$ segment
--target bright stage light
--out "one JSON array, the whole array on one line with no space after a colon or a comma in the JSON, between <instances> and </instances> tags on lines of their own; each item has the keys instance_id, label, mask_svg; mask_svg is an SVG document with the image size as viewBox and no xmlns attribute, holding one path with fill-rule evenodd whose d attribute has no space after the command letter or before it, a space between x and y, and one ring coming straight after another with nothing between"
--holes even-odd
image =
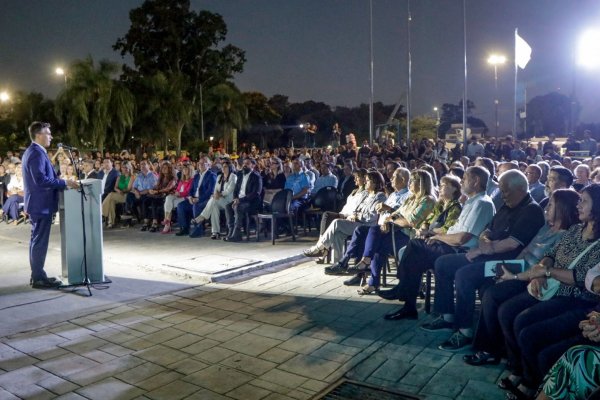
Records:
<instances>
[{"instance_id":1,"label":"bright stage light","mask_svg":"<svg viewBox=\"0 0 600 400\"><path fill-rule=\"evenodd\" d=\"M0 102L2 102L4 103L9 101L10 100L10 96L8 92L4 91L0 92Z\"/></svg>"},{"instance_id":2,"label":"bright stage light","mask_svg":"<svg viewBox=\"0 0 600 400\"><path fill-rule=\"evenodd\" d=\"M499 55L494 54L490 55L487 61L489 64L496 65L504 64L506 61L506 57L502 55Z\"/></svg>"},{"instance_id":3,"label":"bright stage light","mask_svg":"<svg viewBox=\"0 0 600 400\"><path fill-rule=\"evenodd\" d=\"M600 30L592 29L586 31L580 36L577 48L577 61L578 65L588 68L595 68L600 67Z\"/></svg>"}]
</instances>

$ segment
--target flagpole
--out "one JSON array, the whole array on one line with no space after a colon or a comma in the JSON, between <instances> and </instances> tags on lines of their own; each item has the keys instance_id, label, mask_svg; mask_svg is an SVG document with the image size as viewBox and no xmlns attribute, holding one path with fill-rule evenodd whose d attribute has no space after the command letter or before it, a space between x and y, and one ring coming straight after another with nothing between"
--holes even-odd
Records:
<instances>
[{"instance_id":1,"label":"flagpole","mask_svg":"<svg viewBox=\"0 0 600 400\"><path fill-rule=\"evenodd\" d=\"M408 20L407 24L408 56L408 79L407 102L407 137L406 141L408 146L410 147L411 125L411 113L412 109L411 105L412 99L412 66L411 43L411 20L412 20L410 4L410 0L407 1Z\"/></svg>"},{"instance_id":2,"label":"flagpole","mask_svg":"<svg viewBox=\"0 0 600 400\"><path fill-rule=\"evenodd\" d=\"M464 86L462 110L463 114L462 116L463 140L463 151L466 156L467 150L467 112L468 108L467 91L467 79L468 75L467 62L467 34L466 11L466 0L463 0L463 34L464 56Z\"/></svg>"},{"instance_id":3,"label":"flagpole","mask_svg":"<svg viewBox=\"0 0 600 400\"><path fill-rule=\"evenodd\" d=\"M515 32L514 39L515 46L514 69L515 67L514 76L514 95L513 130L513 134L516 138L517 118L517 93L518 75L517 52L517 47L516 49L517 42L518 28L515 28Z\"/></svg>"},{"instance_id":4,"label":"flagpole","mask_svg":"<svg viewBox=\"0 0 600 400\"><path fill-rule=\"evenodd\" d=\"M374 109L373 111L374 95L374 72L373 49L373 4L372 0L370 0L369 5L369 12L370 20L369 18L370 38L370 91L369 114L369 141L372 146L373 143L373 123L374 125L373 117Z\"/></svg>"}]
</instances>

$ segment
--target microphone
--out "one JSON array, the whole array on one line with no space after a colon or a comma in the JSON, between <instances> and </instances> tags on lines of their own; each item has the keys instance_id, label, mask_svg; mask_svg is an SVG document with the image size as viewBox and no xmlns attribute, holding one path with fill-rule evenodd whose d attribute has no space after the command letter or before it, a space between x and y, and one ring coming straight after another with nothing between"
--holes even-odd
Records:
<instances>
[{"instance_id":1,"label":"microphone","mask_svg":"<svg viewBox=\"0 0 600 400\"><path fill-rule=\"evenodd\" d=\"M59 143L56 145L60 148L62 148L66 150L77 150L77 148L76 147L72 147L67 145L62 144L64 143Z\"/></svg>"}]
</instances>

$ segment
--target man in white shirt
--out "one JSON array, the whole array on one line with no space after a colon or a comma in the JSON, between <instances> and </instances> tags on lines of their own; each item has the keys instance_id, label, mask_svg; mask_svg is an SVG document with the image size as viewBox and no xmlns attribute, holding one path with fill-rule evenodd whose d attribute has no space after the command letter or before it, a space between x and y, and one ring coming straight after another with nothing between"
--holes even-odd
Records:
<instances>
[{"instance_id":1,"label":"man in white shirt","mask_svg":"<svg viewBox=\"0 0 600 400\"><path fill-rule=\"evenodd\" d=\"M403 253L397 273L400 283L390 290L379 292L379 296L388 300L401 299L406 302L403 307L396 311L385 315L385 320L417 319L418 315L416 307L416 302L422 275L426 271L434 267L435 260L443 255L464 252L477 246L478 238L495 214L495 209L492 201L485 191L489 177L489 173L484 167L474 166L467 169L464 176L461 190L468 198L456 224L449 228L446 234L438 234L427 239L411 239Z\"/></svg>"}]
</instances>

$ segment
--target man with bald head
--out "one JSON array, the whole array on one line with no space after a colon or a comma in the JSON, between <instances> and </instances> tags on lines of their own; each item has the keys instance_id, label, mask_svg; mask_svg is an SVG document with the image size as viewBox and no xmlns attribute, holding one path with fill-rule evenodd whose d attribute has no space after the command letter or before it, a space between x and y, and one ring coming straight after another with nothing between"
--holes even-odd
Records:
<instances>
[{"instance_id":1,"label":"man with bald head","mask_svg":"<svg viewBox=\"0 0 600 400\"><path fill-rule=\"evenodd\" d=\"M438 347L443 350L454 351L469 345L472 341L473 332L472 328L476 291L481 290L491 278L485 278L484 273L485 261L514 259L533 238L545 222L543 210L532 198L528 191L528 181L524 174L517 169L504 172L499 179L499 189L504 204L498 211L488 226L479 237L477 246L466 253L441 256L435 262L435 277L436 287L434 309L441 316L429 324L423 325L422 329L429 331L455 330L454 334ZM453 299L456 289L456 305Z\"/></svg>"}]
</instances>

